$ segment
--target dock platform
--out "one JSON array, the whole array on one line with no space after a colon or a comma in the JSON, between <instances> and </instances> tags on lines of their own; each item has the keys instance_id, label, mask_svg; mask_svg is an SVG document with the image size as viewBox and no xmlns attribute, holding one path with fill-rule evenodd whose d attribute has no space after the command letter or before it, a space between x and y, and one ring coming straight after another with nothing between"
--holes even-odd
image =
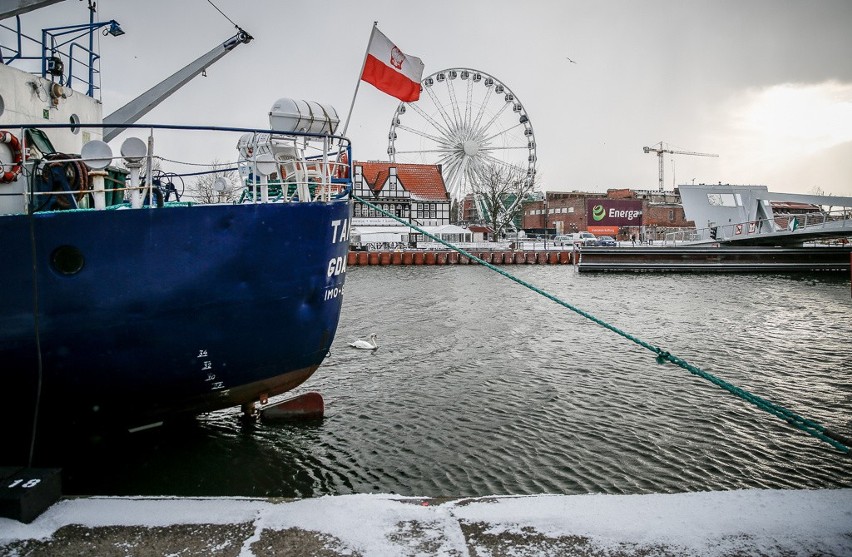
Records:
<instances>
[{"instance_id":1,"label":"dock platform","mask_svg":"<svg viewBox=\"0 0 852 557\"><path fill-rule=\"evenodd\" d=\"M788 273L807 272L850 273L850 258L852 247L805 247L801 248L757 247L664 247L628 247L620 248L586 247L581 250L577 265L578 271L587 273L604 272L692 272L707 273L712 272L735 273L739 272L756 273Z\"/></svg>"}]
</instances>

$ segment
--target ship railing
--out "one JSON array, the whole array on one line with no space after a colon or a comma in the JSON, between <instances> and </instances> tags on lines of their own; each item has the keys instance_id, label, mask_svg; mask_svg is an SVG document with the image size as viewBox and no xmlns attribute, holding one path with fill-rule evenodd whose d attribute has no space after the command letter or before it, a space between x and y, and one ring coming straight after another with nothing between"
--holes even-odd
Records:
<instances>
[{"instance_id":1,"label":"ship railing","mask_svg":"<svg viewBox=\"0 0 852 557\"><path fill-rule=\"evenodd\" d=\"M0 188L0 211L8 213L40 212L56 210L133 208L218 203L278 203L330 201L348 197L352 189L351 144L341 136L242 128L160 125L130 125L119 156L112 155L113 148L97 139L75 153L56 152L49 138L53 128L70 128L76 135L81 132L97 138L107 126L84 124L41 124L17 128L23 157L21 174L11 187ZM177 146L192 154L184 157L169 156L161 146ZM57 145L68 145L67 137L56 137ZM141 131L146 140L133 136L135 130ZM179 135L191 135L192 141L182 141ZM237 146L237 155L228 155L228 150ZM2 201L11 197L20 199L20 203ZM199 152L207 152L206 159L199 159Z\"/></svg>"},{"instance_id":2,"label":"ship railing","mask_svg":"<svg viewBox=\"0 0 852 557\"><path fill-rule=\"evenodd\" d=\"M335 145L330 136L313 136L317 141L308 141L309 134L294 134L287 132L244 133L238 144L239 158L238 169L245 186L240 197L240 202L295 201L327 201L348 192L351 185L350 150Z\"/></svg>"}]
</instances>

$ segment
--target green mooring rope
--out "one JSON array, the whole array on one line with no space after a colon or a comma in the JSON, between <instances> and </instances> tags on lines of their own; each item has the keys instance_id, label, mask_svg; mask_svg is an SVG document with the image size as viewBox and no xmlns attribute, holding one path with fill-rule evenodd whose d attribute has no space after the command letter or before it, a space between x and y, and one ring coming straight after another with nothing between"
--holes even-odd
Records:
<instances>
[{"instance_id":1,"label":"green mooring rope","mask_svg":"<svg viewBox=\"0 0 852 557\"><path fill-rule=\"evenodd\" d=\"M779 405L750 393L743 389L725 381L656 346L650 344L539 288L429 233L415 225L408 223L360 197L352 195L355 200L401 223L521 285L592 321L605 328L655 353L657 363L662 364L668 361L718 386L732 394L785 421L797 428L831 445L839 451L848 455L852 452L852 440L829 430L817 422L805 418Z\"/></svg>"}]
</instances>

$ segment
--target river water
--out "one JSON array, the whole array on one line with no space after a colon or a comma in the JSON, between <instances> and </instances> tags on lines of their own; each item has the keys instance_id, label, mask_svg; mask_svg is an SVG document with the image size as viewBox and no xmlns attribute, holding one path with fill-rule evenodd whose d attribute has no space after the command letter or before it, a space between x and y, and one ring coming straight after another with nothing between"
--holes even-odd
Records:
<instances>
[{"instance_id":1,"label":"river water","mask_svg":"<svg viewBox=\"0 0 852 557\"><path fill-rule=\"evenodd\" d=\"M823 488L852 486L852 458L672 364L659 365L650 351L487 269L476 266L356 267L348 269L343 314L331 354L315 375L296 392L319 391L327 401L324 420L298 424L243 424L237 408L208 415L189 428L150 432L86 449L66 470L65 493L129 495L226 495L302 497L330 494L369 493L454 497L502 494L654 493L755 488ZM852 437L852 303L849 278L823 275L647 274L578 275L571 266L505 266L511 273L625 331L662 348L704 370L842 434ZM351 349L346 343L376 332L380 348L374 352Z\"/></svg>"}]
</instances>

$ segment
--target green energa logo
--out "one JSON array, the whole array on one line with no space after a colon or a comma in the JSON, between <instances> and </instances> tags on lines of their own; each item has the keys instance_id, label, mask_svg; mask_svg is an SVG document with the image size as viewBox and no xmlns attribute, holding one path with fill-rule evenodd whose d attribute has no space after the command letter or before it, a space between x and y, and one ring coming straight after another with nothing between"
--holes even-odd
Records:
<instances>
[{"instance_id":1,"label":"green energa logo","mask_svg":"<svg viewBox=\"0 0 852 557\"><path fill-rule=\"evenodd\" d=\"M592 217L596 221L601 221L606 215L606 211L602 204L598 204L593 207Z\"/></svg>"}]
</instances>

